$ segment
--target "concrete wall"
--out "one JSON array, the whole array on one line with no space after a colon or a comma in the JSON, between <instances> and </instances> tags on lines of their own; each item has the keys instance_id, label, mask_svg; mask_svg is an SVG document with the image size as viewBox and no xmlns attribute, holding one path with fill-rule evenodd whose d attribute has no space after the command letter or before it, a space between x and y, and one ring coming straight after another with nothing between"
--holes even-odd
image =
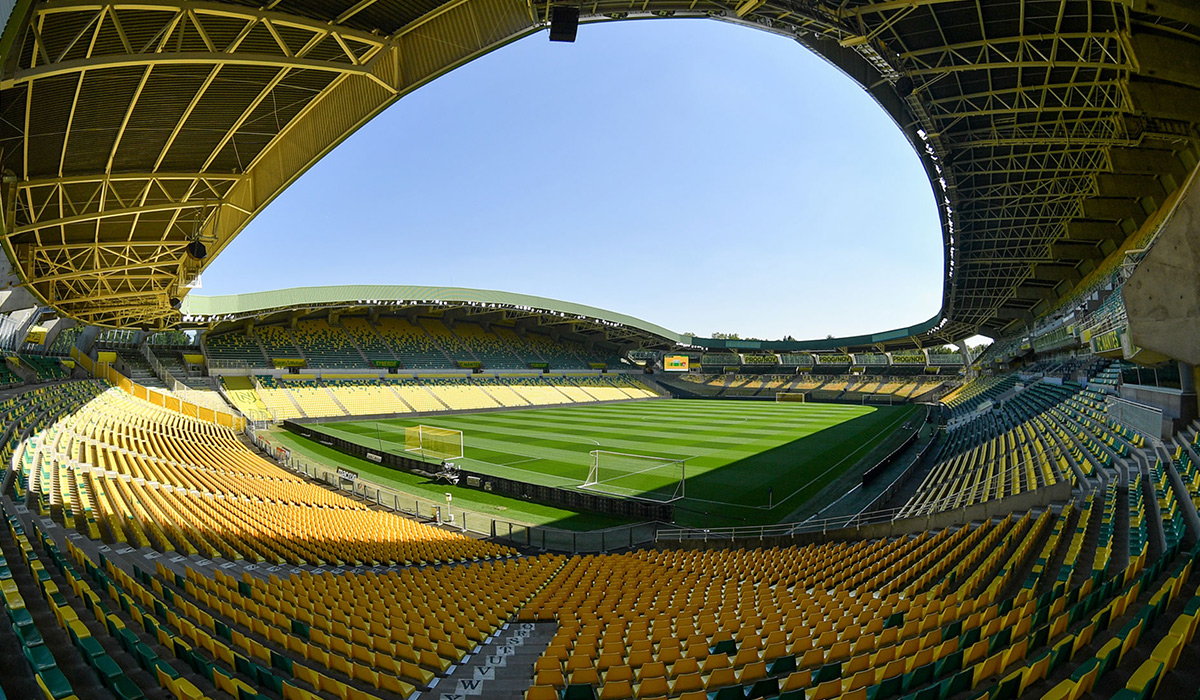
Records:
<instances>
[{"instance_id":1,"label":"concrete wall","mask_svg":"<svg viewBox=\"0 0 1200 700\"><path fill-rule=\"evenodd\" d=\"M1175 207L1163 225L1157 240L1124 286L1123 292L1132 344L1193 365L1200 364L1200 180L1193 173Z\"/></svg>"}]
</instances>

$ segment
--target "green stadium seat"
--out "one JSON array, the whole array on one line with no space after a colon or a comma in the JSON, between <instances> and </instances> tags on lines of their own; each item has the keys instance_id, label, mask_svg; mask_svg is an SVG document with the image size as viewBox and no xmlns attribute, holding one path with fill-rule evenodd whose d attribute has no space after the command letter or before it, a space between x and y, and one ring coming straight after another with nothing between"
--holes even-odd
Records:
<instances>
[{"instance_id":1,"label":"green stadium seat","mask_svg":"<svg viewBox=\"0 0 1200 700\"><path fill-rule=\"evenodd\" d=\"M44 644L38 644L36 645L23 647L23 652L30 667L34 672L40 672L56 667L56 662L52 654Z\"/></svg>"},{"instance_id":2,"label":"green stadium seat","mask_svg":"<svg viewBox=\"0 0 1200 700\"><path fill-rule=\"evenodd\" d=\"M110 688L114 696L119 700L140 700L145 697L140 688L131 680L127 677L122 675L114 679Z\"/></svg>"},{"instance_id":3,"label":"green stadium seat","mask_svg":"<svg viewBox=\"0 0 1200 700\"><path fill-rule=\"evenodd\" d=\"M47 700L63 700L73 696L73 689L64 674L54 665L37 673L37 681Z\"/></svg>"},{"instance_id":4,"label":"green stadium seat","mask_svg":"<svg viewBox=\"0 0 1200 700\"><path fill-rule=\"evenodd\" d=\"M900 695L903 691L903 675L898 675L885 679L868 689L868 700L888 700Z\"/></svg>"}]
</instances>

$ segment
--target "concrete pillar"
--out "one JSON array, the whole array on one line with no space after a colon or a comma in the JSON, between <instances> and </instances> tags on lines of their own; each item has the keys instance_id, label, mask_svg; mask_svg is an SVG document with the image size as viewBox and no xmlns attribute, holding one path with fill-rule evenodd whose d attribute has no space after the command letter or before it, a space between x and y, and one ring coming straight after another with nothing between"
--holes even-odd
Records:
<instances>
[{"instance_id":1,"label":"concrete pillar","mask_svg":"<svg viewBox=\"0 0 1200 700\"><path fill-rule=\"evenodd\" d=\"M1182 393L1180 411L1183 424L1190 423L1200 415L1200 404L1196 391L1196 366L1183 361L1178 361L1178 368Z\"/></svg>"},{"instance_id":2,"label":"concrete pillar","mask_svg":"<svg viewBox=\"0 0 1200 700\"><path fill-rule=\"evenodd\" d=\"M60 317L50 323L47 330L47 335L43 347L47 348L51 347L60 333L64 330L72 327L77 324L74 320L64 317Z\"/></svg>"},{"instance_id":3,"label":"concrete pillar","mask_svg":"<svg viewBox=\"0 0 1200 700\"><path fill-rule=\"evenodd\" d=\"M75 346L81 353L90 357L91 347L101 332L100 328L93 326L87 326L77 337Z\"/></svg>"},{"instance_id":4,"label":"concrete pillar","mask_svg":"<svg viewBox=\"0 0 1200 700\"><path fill-rule=\"evenodd\" d=\"M974 359L971 353L970 349L965 340L955 343L963 360L965 367L970 367Z\"/></svg>"}]
</instances>

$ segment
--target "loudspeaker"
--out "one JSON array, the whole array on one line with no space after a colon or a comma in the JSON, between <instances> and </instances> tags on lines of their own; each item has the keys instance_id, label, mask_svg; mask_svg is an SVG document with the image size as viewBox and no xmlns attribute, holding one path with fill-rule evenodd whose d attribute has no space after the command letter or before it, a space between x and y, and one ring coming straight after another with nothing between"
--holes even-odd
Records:
<instances>
[{"instance_id":1,"label":"loudspeaker","mask_svg":"<svg viewBox=\"0 0 1200 700\"><path fill-rule=\"evenodd\" d=\"M906 98L911 95L914 89L914 84L911 78L907 76L901 76L895 83L895 89L898 95L902 98Z\"/></svg>"},{"instance_id":2,"label":"loudspeaker","mask_svg":"<svg viewBox=\"0 0 1200 700\"><path fill-rule=\"evenodd\" d=\"M205 245L197 240L188 244L185 251L192 257L198 260L204 260L207 256L207 249Z\"/></svg>"},{"instance_id":3,"label":"loudspeaker","mask_svg":"<svg viewBox=\"0 0 1200 700\"><path fill-rule=\"evenodd\" d=\"M553 6L551 10L551 23L549 41L566 42L574 42L576 38L580 12L577 7Z\"/></svg>"}]
</instances>

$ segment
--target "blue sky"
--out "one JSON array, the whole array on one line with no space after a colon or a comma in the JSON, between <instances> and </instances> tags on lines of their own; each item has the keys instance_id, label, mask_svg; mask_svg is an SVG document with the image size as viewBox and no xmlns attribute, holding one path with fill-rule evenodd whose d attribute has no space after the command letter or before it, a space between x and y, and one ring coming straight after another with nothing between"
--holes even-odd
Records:
<instances>
[{"instance_id":1,"label":"blue sky","mask_svg":"<svg viewBox=\"0 0 1200 700\"><path fill-rule=\"evenodd\" d=\"M942 265L940 231L931 190L917 158L897 128L863 90L832 67L791 40L713 20L619 22L581 27L576 44L550 43L543 31L445 75L403 99L352 136L282 194L208 267L199 294L226 294L296 286L357 283L412 284L481 287L553 297L628 313L684 333L736 332L745 337L823 337L885 330L924 321L940 308Z\"/></svg>"}]
</instances>

